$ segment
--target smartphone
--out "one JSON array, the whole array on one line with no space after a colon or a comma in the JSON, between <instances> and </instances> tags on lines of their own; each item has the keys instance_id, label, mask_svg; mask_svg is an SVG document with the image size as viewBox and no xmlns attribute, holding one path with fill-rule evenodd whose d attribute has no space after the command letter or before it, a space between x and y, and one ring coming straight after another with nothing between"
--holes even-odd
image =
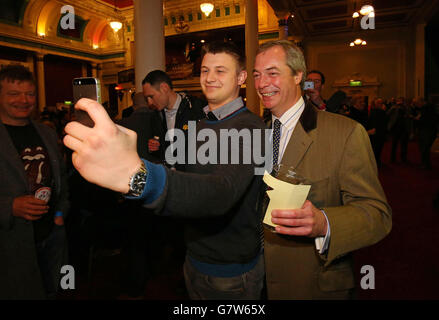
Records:
<instances>
[{"instance_id":1,"label":"smartphone","mask_svg":"<svg viewBox=\"0 0 439 320\"><path fill-rule=\"evenodd\" d=\"M101 90L100 83L99 79L91 77L84 77L82 78L77 78L73 79L73 97L74 103L72 107L82 98L87 98L95 100L101 104ZM94 122L85 111L75 109L74 112L77 121L87 126L92 127L94 126Z\"/></svg>"},{"instance_id":2,"label":"smartphone","mask_svg":"<svg viewBox=\"0 0 439 320\"><path fill-rule=\"evenodd\" d=\"M314 82L312 81L305 81L304 84L304 90L313 89L314 89Z\"/></svg>"}]
</instances>

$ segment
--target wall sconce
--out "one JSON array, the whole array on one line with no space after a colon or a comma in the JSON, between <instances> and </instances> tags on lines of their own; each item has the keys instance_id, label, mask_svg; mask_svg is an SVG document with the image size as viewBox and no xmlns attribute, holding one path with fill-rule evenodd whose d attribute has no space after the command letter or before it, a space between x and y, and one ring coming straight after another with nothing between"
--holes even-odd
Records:
<instances>
[{"instance_id":1,"label":"wall sconce","mask_svg":"<svg viewBox=\"0 0 439 320\"><path fill-rule=\"evenodd\" d=\"M110 27L115 31L113 32L118 32L122 27L122 23L118 21L111 21L110 23Z\"/></svg>"},{"instance_id":2,"label":"wall sconce","mask_svg":"<svg viewBox=\"0 0 439 320\"><path fill-rule=\"evenodd\" d=\"M122 23L116 20L110 22L110 26L114 31L115 32L117 33L122 27ZM114 8L116 15L117 13L116 0L114 2Z\"/></svg>"},{"instance_id":3,"label":"wall sconce","mask_svg":"<svg viewBox=\"0 0 439 320\"><path fill-rule=\"evenodd\" d=\"M213 10L214 9L214 5L211 3L202 3L200 6L201 11L206 15L206 17L210 15L210 14Z\"/></svg>"}]
</instances>

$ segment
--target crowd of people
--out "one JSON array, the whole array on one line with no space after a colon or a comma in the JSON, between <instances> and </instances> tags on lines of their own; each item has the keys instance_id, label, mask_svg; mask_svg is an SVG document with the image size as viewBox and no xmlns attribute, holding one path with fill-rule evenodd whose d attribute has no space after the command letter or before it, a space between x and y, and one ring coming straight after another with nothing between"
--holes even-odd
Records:
<instances>
[{"instance_id":1,"label":"crowd of people","mask_svg":"<svg viewBox=\"0 0 439 320\"><path fill-rule=\"evenodd\" d=\"M407 144L410 138L418 139L424 168L431 169L430 150L436 137L437 117L436 107L418 98L408 105L403 97L385 102L382 98L375 98L368 107L363 97L348 98L340 91L326 101L320 94L326 78L319 70L307 71L302 51L289 41L271 41L258 48L252 80L247 79L244 54L230 42L216 42L206 45L203 50L200 77L200 84L207 102L175 91L168 75L158 69L147 74L142 83L143 91L133 96L133 108L123 119L113 122L98 103L83 98L76 106L89 113L97 125L93 129L68 120L69 115L50 110L41 114L41 120L53 128L58 135L31 119L35 104L35 82L30 71L16 65L0 70L0 132L7 148L1 158L2 184L0 198L0 299L55 298L60 277L59 266L67 263L65 247L69 238L70 258L83 243L89 245L100 238L108 242L121 240L126 264L123 292L134 298L142 297L146 283L165 247L172 249L184 271L185 289L191 299L341 299L355 298L352 252L380 241L391 229L391 211L378 178L374 158L379 168L381 161L381 151L388 136L392 137L392 161L396 160L397 145L401 144L401 161L407 161ZM216 163L188 165L186 156L184 163L169 163L166 151L173 141L165 138L169 129L181 129L187 137L189 120L197 122L197 130L208 129L218 133L226 129L272 129L270 140L273 151L273 166L292 167L312 185L310 193L302 208L271 211L275 232L263 227L262 221L267 205L266 188L261 177L254 174L257 163L220 165ZM253 81L265 110L263 121L248 110L239 94L241 85L246 81ZM44 157L27 157L27 149L44 152ZM304 80L314 82L313 88L302 91ZM273 170L272 175L286 180L283 172ZM63 221L69 215L67 238ZM29 159L36 162L29 166L25 161ZM57 151L62 146L63 156Z\"/></svg>"}]
</instances>

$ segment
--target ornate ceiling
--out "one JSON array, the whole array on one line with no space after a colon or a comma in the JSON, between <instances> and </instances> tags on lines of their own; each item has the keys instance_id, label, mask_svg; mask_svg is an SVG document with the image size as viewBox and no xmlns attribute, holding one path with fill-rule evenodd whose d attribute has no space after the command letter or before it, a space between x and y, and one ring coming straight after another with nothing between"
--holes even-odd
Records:
<instances>
[{"instance_id":1,"label":"ornate ceiling","mask_svg":"<svg viewBox=\"0 0 439 320\"><path fill-rule=\"evenodd\" d=\"M376 29L380 29L396 27L403 27L411 24L421 19L433 11L438 10L438 1L434 0L374 0L370 1L354 0L267 0L276 13L279 18L284 16L289 13L293 13L295 18L289 18L289 28L295 35L312 36L355 31L355 24L352 16L353 12L358 11L363 4L373 4L376 16L375 21Z\"/></svg>"}]
</instances>

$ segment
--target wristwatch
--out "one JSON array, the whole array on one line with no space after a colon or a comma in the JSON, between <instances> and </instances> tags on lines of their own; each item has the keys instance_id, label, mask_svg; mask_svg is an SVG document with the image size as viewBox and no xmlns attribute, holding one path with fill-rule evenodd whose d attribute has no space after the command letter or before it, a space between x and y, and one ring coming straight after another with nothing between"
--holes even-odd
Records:
<instances>
[{"instance_id":1,"label":"wristwatch","mask_svg":"<svg viewBox=\"0 0 439 320\"><path fill-rule=\"evenodd\" d=\"M129 186L129 190L127 194L125 194L125 196L132 197L139 197L143 193L146 183L147 174L148 172L145 165L143 161L142 160L141 167L130 177Z\"/></svg>"}]
</instances>

